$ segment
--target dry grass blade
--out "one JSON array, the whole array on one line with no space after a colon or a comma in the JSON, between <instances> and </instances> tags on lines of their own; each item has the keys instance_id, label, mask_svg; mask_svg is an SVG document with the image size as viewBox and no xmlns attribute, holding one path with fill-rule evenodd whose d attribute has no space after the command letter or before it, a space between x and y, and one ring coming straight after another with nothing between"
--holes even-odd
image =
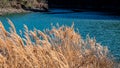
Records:
<instances>
[{"instance_id":1,"label":"dry grass blade","mask_svg":"<svg viewBox=\"0 0 120 68\"><path fill-rule=\"evenodd\" d=\"M55 27L51 30L47 30L47 33L45 33L41 31L36 29L33 31L29 31L27 27L27 26L24 25L25 29L24 36L23 38L19 36L16 32L16 30L13 23L8 19L8 21L11 26L11 33L10 33L4 29L4 27L1 22L0 25L0 68L10 68L8 67L15 68L113 68L113 61L106 55L110 54L108 52L108 48L97 43L95 39L91 39L88 35L87 40L83 40L80 35L74 31L74 25L70 27L64 26L56 28Z\"/></svg>"},{"instance_id":2,"label":"dry grass blade","mask_svg":"<svg viewBox=\"0 0 120 68\"><path fill-rule=\"evenodd\" d=\"M1 31L2 35L7 36L7 32L4 27L1 21L0 22L0 33Z\"/></svg>"},{"instance_id":3,"label":"dry grass blade","mask_svg":"<svg viewBox=\"0 0 120 68\"><path fill-rule=\"evenodd\" d=\"M13 32L16 33L16 30L14 25L11 20L7 18L9 24L10 24L11 27L10 30L12 34Z\"/></svg>"}]
</instances>

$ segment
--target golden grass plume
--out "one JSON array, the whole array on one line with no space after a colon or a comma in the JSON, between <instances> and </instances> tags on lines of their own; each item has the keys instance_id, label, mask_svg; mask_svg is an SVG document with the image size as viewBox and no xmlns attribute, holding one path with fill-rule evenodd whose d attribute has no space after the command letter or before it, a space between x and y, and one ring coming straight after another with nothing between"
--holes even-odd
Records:
<instances>
[{"instance_id":1,"label":"golden grass plume","mask_svg":"<svg viewBox=\"0 0 120 68\"><path fill-rule=\"evenodd\" d=\"M6 31L2 23L0 23L0 68L113 68L113 64L112 60L108 58L108 48L105 46L103 46L98 43L97 44L95 39L91 39L88 35L87 38L88 39L84 40L82 39L79 33L75 32L73 26L69 27L65 26L62 26L58 28L55 27L50 30L46 30L45 32L35 29L33 31L29 31L27 27L28 26L25 26L24 37L20 37L16 32L16 30L12 22L8 19L8 21L11 26L10 32Z\"/></svg>"}]
</instances>

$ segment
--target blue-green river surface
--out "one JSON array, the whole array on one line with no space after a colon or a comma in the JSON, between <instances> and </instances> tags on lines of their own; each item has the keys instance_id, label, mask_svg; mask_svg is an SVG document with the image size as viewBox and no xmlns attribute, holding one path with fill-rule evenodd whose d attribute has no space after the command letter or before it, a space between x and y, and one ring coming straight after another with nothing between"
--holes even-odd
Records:
<instances>
[{"instance_id":1,"label":"blue-green river surface","mask_svg":"<svg viewBox=\"0 0 120 68\"><path fill-rule=\"evenodd\" d=\"M51 12L42 12L44 13L39 12L35 12L20 14L12 14L8 15L0 16L0 20L1 20L7 31L9 28L9 24L7 23L7 19L5 18L9 18L14 24L16 28L18 34L19 34L19 30L24 30L23 26L24 24L28 26L29 30L34 30L32 29L36 28L40 30L42 30L48 28L50 29L51 27L51 22L53 25L57 25L55 24L59 23L59 25L64 25L71 26L74 21L74 25L75 29L79 29L79 33L81 34L83 39L85 39L87 34L89 34L91 38L92 37L96 37L97 42L101 43L103 45L108 46L109 49L111 54L115 57L117 61L120 61L120 16L116 16L108 15L103 13L97 12L74 12L70 10L54 9L52 9Z\"/></svg>"}]
</instances>

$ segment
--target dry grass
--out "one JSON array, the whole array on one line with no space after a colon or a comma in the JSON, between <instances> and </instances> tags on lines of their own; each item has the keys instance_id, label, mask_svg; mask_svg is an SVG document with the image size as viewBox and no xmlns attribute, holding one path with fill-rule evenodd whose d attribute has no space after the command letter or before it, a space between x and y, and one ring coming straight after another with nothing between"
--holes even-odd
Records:
<instances>
[{"instance_id":1,"label":"dry grass","mask_svg":"<svg viewBox=\"0 0 120 68\"><path fill-rule=\"evenodd\" d=\"M73 26L69 27L65 26L57 27L53 27L52 30L47 30L44 32L39 31L41 30L34 29L34 31L29 31L26 25L25 28L24 34L24 38L22 38L17 34L14 26L10 20L8 20L11 26L10 32L6 31L3 26L1 22L0 25L0 68L113 68L113 62L108 57L108 51L107 47L103 46L101 46L98 42L97 44L95 39L90 39L88 35L86 40L83 40L79 34L80 33L75 32L73 28Z\"/></svg>"}]
</instances>

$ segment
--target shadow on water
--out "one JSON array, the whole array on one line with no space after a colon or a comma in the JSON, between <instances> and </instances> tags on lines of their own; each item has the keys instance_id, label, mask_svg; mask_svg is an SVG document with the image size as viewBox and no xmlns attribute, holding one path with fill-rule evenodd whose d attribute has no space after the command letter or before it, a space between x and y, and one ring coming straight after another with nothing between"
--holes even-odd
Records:
<instances>
[{"instance_id":1,"label":"shadow on water","mask_svg":"<svg viewBox=\"0 0 120 68\"><path fill-rule=\"evenodd\" d=\"M77 13L75 12L46 12L46 14L66 14L73 13Z\"/></svg>"},{"instance_id":2,"label":"shadow on water","mask_svg":"<svg viewBox=\"0 0 120 68\"><path fill-rule=\"evenodd\" d=\"M107 20L105 19L109 20L110 19L115 20L119 20L120 18L120 13L119 12L109 11L111 12L105 11L94 11L90 10L78 9L68 9L70 10L64 9L52 9L48 12L42 12L45 14L49 14L53 15L56 14L54 15L60 17L60 16L64 18L68 18L66 17L70 18L74 18L85 19L97 19L101 20L99 19L104 20L102 19Z\"/></svg>"}]
</instances>

